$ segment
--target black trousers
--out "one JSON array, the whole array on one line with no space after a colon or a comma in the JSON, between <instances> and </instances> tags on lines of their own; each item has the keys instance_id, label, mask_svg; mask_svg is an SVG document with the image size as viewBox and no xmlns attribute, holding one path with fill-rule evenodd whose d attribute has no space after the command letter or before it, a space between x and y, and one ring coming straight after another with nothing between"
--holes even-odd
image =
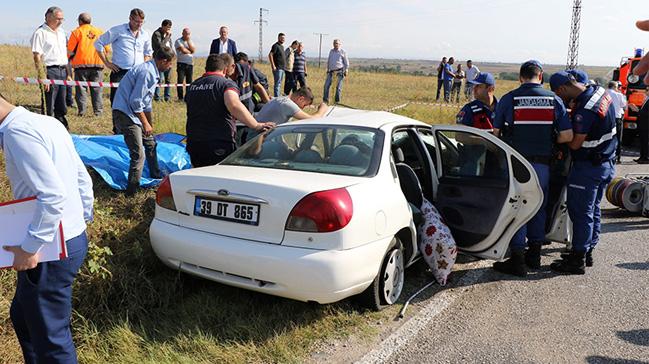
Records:
<instances>
[{"instance_id":1,"label":"black trousers","mask_svg":"<svg viewBox=\"0 0 649 364\"><path fill-rule=\"evenodd\" d=\"M116 72L112 71L110 74L109 78L110 82L119 82L125 75L128 71L128 69L120 69L120 70ZM117 91L117 88L111 87L110 92L110 99L111 105L112 107L113 100Z\"/></svg>"},{"instance_id":2,"label":"black trousers","mask_svg":"<svg viewBox=\"0 0 649 364\"><path fill-rule=\"evenodd\" d=\"M640 159L649 159L649 129L645 129L643 128L638 130L639 134L640 144Z\"/></svg>"},{"instance_id":3,"label":"black trousers","mask_svg":"<svg viewBox=\"0 0 649 364\"><path fill-rule=\"evenodd\" d=\"M188 141L186 149L190 157L193 168L215 165L219 163L232 153L236 148L235 142L220 142Z\"/></svg>"},{"instance_id":4,"label":"black trousers","mask_svg":"<svg viewBox=\"0 0 649 364\"><path fill-rule=\"evenodd\" d=\"M306 76L304 72L293 72L295 87L297 90L297 86L299 83L299 88L301 88L307 86L306 80Z\"/></svg>"},{"instance_id":5,"label":"black trousers","mask_svg":"<svg viewBox=\"0 0 649 364\"><path fill-rule=\"evenodd\" d=\"M49 91L45 93L46 112L48 116L53 116L57 119L68 129L68 123L66 118L67 110L66 99L67 87L63 85L50 85ZM47 79L56 80L66 80L67 76L67 72L65 66L50 66L46 68L46 73Z\"/></svg>"},{"instance_id":6,"label":"black trousers","mask_svg":"<svg viewBox=\"0 0 649 364\"><path fill-rule=\"evenodd\" d=\"M296 89L296 85L295 78L293 72L285 71L284 93L284 94L288 96L289 95L291 91L295 91Z\"/></svg>"},{"instance_id":7,"label":"black trousers","mask_svg":"<svg viewBox=\"0 0 649 364\"><path fill-rule=\"evenodd\" d=\"M181 63L177 63L177 84L183 84L183 82L188 86L192 83L193 79L193 65L189 64ZM177 94L180 101L184 100L184 87L181 85L177 87Z\"/></svg>"}]
</instances>

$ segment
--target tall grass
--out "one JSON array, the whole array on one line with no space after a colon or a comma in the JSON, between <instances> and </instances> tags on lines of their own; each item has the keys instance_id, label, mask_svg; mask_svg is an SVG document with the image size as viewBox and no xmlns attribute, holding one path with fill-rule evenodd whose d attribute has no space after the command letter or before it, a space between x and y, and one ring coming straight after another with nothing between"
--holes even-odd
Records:
<instances>
[{"instance_id":1,"label":"tall grass","mask_svg":"<svg viewBox=\"0 0 649 364\"><path fill-rule=\"evenodd\" d=\"M319 342L356 333L368 335L373 332L371 323L395 314L394 308L382 313L368 313L347 301L325 306L311 305L234 288L180 274L165 267L156 259L149 245L148 228L153 216L154 191L144 191L130 199L111 189L93 173L95 195L95 221L89 227L88 232L92 244L87 264L83 267L74 287L73 333L81 361L85 363L185 363L257 362L295 362L303 360ZM361 73L352 71L344 85L343 102L352 107L380 110L410 101L432 102L436 84L436 78L389 74ZM8 315L14 288L15 272L1 271L0 279L0 361L8 363L22 362L22 357ZM28 47L0 45L0 76L36 76ZM154 104L154 128L156 132L184 132L186 111L184 103L171 102ZM71 132L81 134L110 134L112 125L106 90L104 96L104 114L100 117L76 117L76 108L69 111ZM453 123L458 107L435 107L424 105L411 105L397 112L431 123ZM0 82L0 91L13 102L35 110L39 109L40 99L37 86L23 86L6 79ZM325 72L311 67L308 80L316 95L321 95ZM0 200L11 199L9 184L3 171L0 175ZM409 287L417 286L427 278L422 270L409 273ZM199 59L194 71L197 78L205 62ZM266 65L259 65L266 74L271 75ZM515 84L510 82L507 87L511 89Z\"/></svg>"}]
</instances>

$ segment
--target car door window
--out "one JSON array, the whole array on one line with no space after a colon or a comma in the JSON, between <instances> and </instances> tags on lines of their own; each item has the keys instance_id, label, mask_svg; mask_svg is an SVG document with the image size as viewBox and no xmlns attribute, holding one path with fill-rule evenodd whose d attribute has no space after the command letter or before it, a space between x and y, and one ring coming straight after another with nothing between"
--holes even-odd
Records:
<instances>
[{"instance_id":1,"label":"car door window","mask_svg":"<svg viewBox=\"0 0 649 364\"><path fill-rule=\"evenodd\" d=\"M508 179L508 169L507 156L505 152L494 144L486 139L478 135L461 131L437 131L441 158L442 176L453 177L463 177L494 180L506 182Z\"/></svg>"}]
</instances>

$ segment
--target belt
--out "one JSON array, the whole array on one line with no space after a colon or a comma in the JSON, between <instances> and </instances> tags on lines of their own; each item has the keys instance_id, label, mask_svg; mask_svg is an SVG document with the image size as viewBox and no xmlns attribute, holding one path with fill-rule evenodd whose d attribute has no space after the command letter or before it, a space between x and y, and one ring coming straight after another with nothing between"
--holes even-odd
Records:
<instances>
[{"instance_id":1,"label":"belt","mask_svg":"<svg viewBox=\"0 0 649 364\"><path fill-rule=\"evenodd\" d=\"M530 156L525 158L531 163L544 164L550 165L551 157L549 156Z\"/></svg>"},{"instance_id":2,"label":"belt","mask_svg":"<svg viewBox=\"0 0 649 364\"><path fill-rule=\"evenodd\" d=\"M46 66L47 69L54 68L66 68L66 65L53 65L49 66Z\"/></svg>"}]
</instances>

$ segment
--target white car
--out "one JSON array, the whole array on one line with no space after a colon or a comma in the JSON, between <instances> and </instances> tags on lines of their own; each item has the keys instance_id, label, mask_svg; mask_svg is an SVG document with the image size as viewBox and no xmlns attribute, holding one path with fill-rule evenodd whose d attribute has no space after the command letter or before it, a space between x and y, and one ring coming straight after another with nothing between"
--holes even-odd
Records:
<instances>
[{"instance_id":1,"label":"white car","mask_svg":"<svg viewBox=\"0 0 649 364\"><path fill-rule=\"evenodd\" d=\"M519 154L501 140L478 129L455 125L431 125L387 112L335 109L329 116L321 119L284 124L244 145L218 165L181 171L172 174L161 184L157 193L155 216L150 228L151 244L158 257L168 266L193 275L234 286L302 301L329 303L360 294L370 306L378 309L398 301L404 282L404 270L419 258L417 225L421 195L433 202L451 229L460 251L483 258L502 259L506 254L511 237L541 206L543 194L532 166Z\"/></svg>"}]
</instances>

